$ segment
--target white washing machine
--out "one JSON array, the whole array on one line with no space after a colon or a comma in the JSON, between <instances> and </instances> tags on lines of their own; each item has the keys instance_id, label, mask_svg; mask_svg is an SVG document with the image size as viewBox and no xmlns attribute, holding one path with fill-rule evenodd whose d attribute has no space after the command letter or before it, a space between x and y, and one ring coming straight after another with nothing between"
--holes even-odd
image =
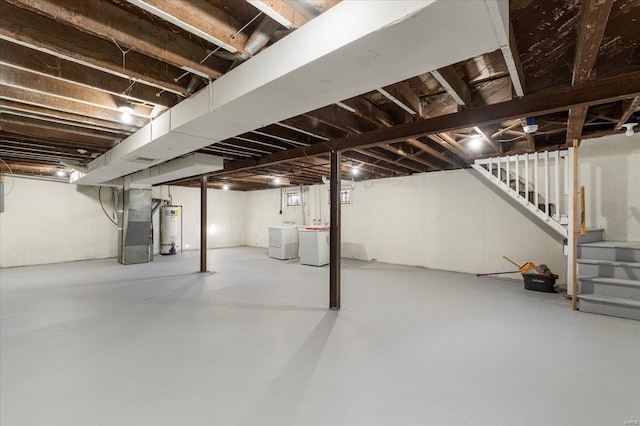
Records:
<instances>
[{"instance_id":1,"label":"white washing machine","mask_svg":"<svg viewBox=\"0 0 640 426\"><path fill-rule=\"evenodd\" d=\"M311 226L309 227L302 227L298 229L299 239L299 255L301 264L316 266L321 266L329 264L330 260L330 250L329 241L330 237L329 228L325 226Z\"/></svg>"},{"instance_id":2,"label":"white washing machine","mask_svg":"<svg viewBox=\"0 0 640 426\"><path fill-rule=\"evenodd\" d=\"M279 226L273 226L269 227L269 243L268 256L274 258L284 260L298 257L298 250L299 248L297 227L294 225L283 225Z\"/></svg>"}]
</instances>

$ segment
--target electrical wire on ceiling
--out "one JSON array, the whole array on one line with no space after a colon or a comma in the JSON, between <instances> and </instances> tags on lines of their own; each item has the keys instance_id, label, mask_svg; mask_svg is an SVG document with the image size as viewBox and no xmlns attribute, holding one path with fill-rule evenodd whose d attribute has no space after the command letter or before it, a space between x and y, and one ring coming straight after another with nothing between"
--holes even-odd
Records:
<instances>
[{"instance_id":1,"label":"electrical wire on ceiling","mask_svg":"<svg viewBox=\"0 0 640 426\"><path fill-rule=\"evenodd\" d=\"M0 159L0 160L7 168L9 172L12 179L11 182L11 187L8 192L5 193L4 196L5 197L9 195L12 191L14 187L15 181L14 175L9 165L1 158Z\"/></svg>"}]
</instances>

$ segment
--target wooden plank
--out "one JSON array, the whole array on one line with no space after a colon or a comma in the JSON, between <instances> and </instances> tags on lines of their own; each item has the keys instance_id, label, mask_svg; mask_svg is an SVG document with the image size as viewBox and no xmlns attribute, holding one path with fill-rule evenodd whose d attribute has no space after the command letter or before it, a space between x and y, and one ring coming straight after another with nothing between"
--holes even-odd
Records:
<instances>
[{"instance_id":1,"label":"wooden plank","mask_svg":"<svg viewBox=\"0 0 640 426\"><path fill-rule=\"evenodd\" d=\"M384 144L380 146L380 147L388 151L399 155L405 159L413 161L429 167L436 170L442 170L442 167L437 164L427 160L421 158L417 155L408 154L401 149L391 145L392 144ZM397 160L398 164L401 164L402 158ZM418 153L422 155L422 152Z\"/></svg>"},{"instance_id":2,"label":"wooden plank","mask_svg":"<svg viewBox=\"0 0 640 426\"><path fill-rule=\"evenodd\" d=\"M421 142L417 139L413 138L407 138L406 142L419 149L439 159L444 162L448 163L454 167L458 166L454 160L432 148L425 143Z\"/></svg>"},{"instance_id":3,"label":"wooden plank","mask_svg":"<svg viewBox=\"0 0 640 426\"><path fill-rule=\"evenodd\" d=\"M174 81L182 72L181 70L164 64L133 51L127 54L124 68L122 53L113 42L100 39L86 34L78 30L58 23L54 23L49 19L0 1L2 12L0 16L0 35L3 39L20 44L44 52L115 75L140 81L157 88L179 94L184 94L185 88Z\"/></svg>"},{"instance_id":4,"label":"wooden plank","mask_svg":"<svg viewBox=\"0 0 640 426\"><path fill-rule=\"evenodd\" d=\"M205 0L190 0L186 2L174 2L163 0L126 0L129 2L163 19L173 23L191 33L232 52L243 52L247 38L246 34L237 32L243 26L238 20Z\"/></svg>"},{"instance_id":5,"label":"wooden plank","mask_svg":"<svg viewBox=\"0 0 640 426\"><path fill-rule=\"evenodd\" d=\"M578 25L578 34L574 61L572 85L583 83L589 80L596 61L607 23L614 0L584 0L581 7L580 14L580 21Z\"/></svg>"},{"instance_id":6,"label":"wooden plank","mask_svg":"<svg viewBox=\"0 0 640 426\"><path fill-rule=\"evenodd\" d=\"M21 70L10 66L5 66L0 77L0 83L9 86L54 97L72 100L86 104L111 110L118 111L118 97L108 93L66 81L57 79L46 75L32 73L25 70ZM132 116L139 116L145 119L149 118L152 108L149 106L137 104L132 104L133 110ZM126 101L126 98L120 96L120 100Z\"/></svg>"},{"instance_id":7,"label":"wooden plank","mask_svg":"<svg viewBox=\"0 0 640 426\"><path fill-rule=\"evenodd\" d=\"M0 99L0 110L9 112L13 112L27 116L38 116L44 118L49 118L66 122L81 127L90 127L110 131L114 131L120 133L132 133L136 131L137 127L118 122L98 119L84 115L53 110L35 105L31 105L17 102L4 100Z\"/></svg>"},{"instance_id":8,"label":"wooden plank","mask_svg":"<svg viewBox=\"0 0 640 426\"><path fill-rule=\"evenodd\" d=\"M142 19L108 2L97 2L93 1L79 2L72 0L5 0L16 6L50 18L81 31L106 40L117 42L121 49L132 49L142 54L167 63L184 70L192 70L203 76L214 78L220 77L222 72L200 62L210 53L198 44L176 35L162 27Z\"/></svg>"},{"instance_id":9,"label":"wooden plank","mask_svg":"<svg viewBox=\"0 0 640 426\"><path fill-rule=\"evenodd\" d=\"M425 168L415 164L406 161L402 161L406 158L396 159L391 157L387 155L383 155L382 153L378 152L372 150L373 146L372 148L365 150L358 150L357 152L367 155L390 164L396 164L411 171L416 172L424 172L427 170ZM385 147L380 147L383 149Z\"/></svg>"},{"instance_id":10,"label":"wooden plank","mask_svg":"<svg viewBox=\"0 0 640 426\"><path fill-rule=\"evenodd\" d=\"M526 93L525 76L521 61L512 23L510 21L509 36L509 48L511 56L511 64L514 69L508 66L511 79L515 88L519 83L522 93L518 93L515 89L517 96L522 96ZM505 55L503 50L503 55Z\"/></svg>"},{"instance_id":11,"label":"wooden plank","mask_svg":"<svg viewBox=\"0 0 640 426\"><path fill-rule=\"evenodd\" d=\"M581 6L580 15L580 21L578 25L578 34L573 68L572 85L574 86L588 81L593 70L604 34L606 26L612 6L614 0L585 0ZM584 107L570 108L569 115L566 140L569 145L573 139L581 137L585 119L588 108Z\"/></svg>"},{"instance_id":12,"label":"wooden plank","mask_svg":"<svg viewBox=\"0 0 640 426\"><path fill-rule=\"evenodd\" d=\"M616 129L621 128L623 124L625 124L633 113L637 109L640 104L640 95L633 98L623 102L623 110L621 116L616 124Z\"/></svg>"},{"instance_id":13,"label":"wooden plank","mask_svg":"<svg viewBox=\"0 0 640 426\"><path fill-rule=\"evenodd\" d=\"M526 140L527 148L527 152L531 153L536 151L535 139L533 135L534 134L523 132L524 136ZM523 128L527 125L526 120L525 118L521 118L520 117L519 122Z\"/></svg>"},{"instance_id":14,"label":"wooden plank","mask_svg":"<svg viewBox=\"0 0 640 426\"><path fill-rule=\"evenodd\" d=\"M81 147L83 143L99 145L106 147L110 147L123 138L114 135L88 131L70 126L55 125L50 123L34 122L30 120L21 120L2 118L0 121L0 125L3 131L23 135L26 137L33 136L45 139L55 139L77 144Z\"/></svg>"},{"instance_id":15,"label":"wooden plank","mask_svg":"<svg viewBox=\"0 0 640 426\"><path fill-rule=\"evenodd\" d=\"M71 114L80 115L118 123L122 123L121 113L117 111L95 106L69 99L52 96L50 95L4 85L0 85L0 99L3 100L21 103ZM133 115L131 124L135 127L141 127L149 121Z\"/></svg>"},{"instance_id":16,"label":"wooden plank","mask_svg":"<svg viewBox=\"0 0 640 426\"><path fill-rule=\"evenodd\" d=\"M567 141L582 137L582 132L588 108L585 106L581 106L569 109L569 115L567 125Z\"/></svg>"},{"instance_id":17,"label":"wooden plank","mask_svg":"<svg viewBox=\"0 0 640 426\"><path fill-rule=\"evenodd\" d=\"M580 202L581 206L580 211L580 235L585 237L586 233L585 204L585 187L581 185L580 190Z\"/></svg>"},{"instance_id":18,"label":"wooden plank","mask_svg":"<svg viewBox=\"0 0 640 426\"><path fill-rule=\"evenodd\" d=\"M455 100L460 106L471 107L471 94L468 86L452 66L446 66L448 67L441 68L431 73L441 85Z\"/></svg>"},{"instance_id":19,"label":"wooden plank","mask_svg":"<svg viewBox=\"0 0 640 426\"><path fill-rule=\"evenodd\" d=\"M478 126L474 126L474 130L479 134L480 134L485 141L499 154L503 154L501 148L484 130Z\"/></svg>"},{"instance_id":20,"label":"wooden plank","mask_svg":"<svg viewBox=\"0 0 640 426\"><path fill-rule=\"evenodd\" d=\"M428 134L427 137L440 145L452 153L460 158L465 164L469 164L472 160L467 154L467 153L460 150L455 146L451 144L446 140L442 138L442 134Z\"/></svg>"},{"instance_id":21,"label":"wooden plank","mask_svg":"<svg viewBox=\"0 0 640 426\"><path fill-rule=\"evenodd\" d=\"M248 0L248 3L261 10L271 17L273 20L279 21L274 14L278 15L290 23L290 25L281 24L289 29L296 29L302 26L311 18L310 16L306 17L293 7L283 0Z\"/></svg>"},{"instance_id":22,"label":"wooden plank","mask_svg":"<svg viewBox=\"0 0 640 426\"><path fill-rule=\"evenodd\" d=\"M170 108L178 102L178 96L169 92L159 93L158 89L140 82L135 82L129 79L120 77L53 56L46 53L33 50L4 40L0 40L0 60L3 64L7 64L34 73L42 74L65 81L74 83L119 96L123 96L129 99L154 105L161 105Z\"/></svg>"}]
</instances>

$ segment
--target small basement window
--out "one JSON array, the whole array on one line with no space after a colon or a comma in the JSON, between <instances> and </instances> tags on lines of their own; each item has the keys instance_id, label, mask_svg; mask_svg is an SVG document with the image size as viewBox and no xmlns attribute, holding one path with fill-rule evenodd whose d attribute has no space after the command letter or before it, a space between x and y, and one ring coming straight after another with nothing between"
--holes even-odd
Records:
<instances>
[{"instance_id":1,"label":"small basement window","mask_svg":"<svg viewBox=\"0 0 640 426\"><path fill-rule=\"evenodd\" d=\"M351 189L341 189L340 194L340 203L343 204L351 204Z\"/></svg>"},{"instance_id":2,"label":"small basement window","mask_svg":"<svg viewBox=\"0 0 640 426\"><path fill-rule=\"evenodd\" d=\"M301 206L301 196L300 192L287 192L286 206Z\"/></svg>"}]
</instances>

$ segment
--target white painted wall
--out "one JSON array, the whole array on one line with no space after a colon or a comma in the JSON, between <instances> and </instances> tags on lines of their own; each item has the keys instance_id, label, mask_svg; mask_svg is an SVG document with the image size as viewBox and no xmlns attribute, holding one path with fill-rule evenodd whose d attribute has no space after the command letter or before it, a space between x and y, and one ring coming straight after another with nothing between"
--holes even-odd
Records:
<instances>
[{"instance_id":1,"label":"white painted wall","mask_svg":"<svg viewBox=\"0 0 640 426\"><path fill-rule=\"evenodd\" d=\"M505 254L518 262L545 263L564 280L564 259L561 241L523 210L516 207L497 191L486 185L469 169L355 183L352 194L353 205L343 205L343 255L347 257L473 273L510 270L512 266L501 258ZM0 216L0 267L111 257L116 255L117 231L102 211L97 199L97 188L15 177L13 191L6 199L6 210ZM583 140L580 150L580 179L587 192L587 222L589 227L605 227L605 239L640 241L640 134L633 137L614 136L601 140ZM281 189L248 192L209 190L208 194L209 248L245 245L268 247L268 226L293 221L302 224L329 221L328 188L325 184L303 188L303 207L281 207ZM189 250L199 249L200 209L200 190L196 188L171 187L174 204L183 205L184 225L183 242ZM168 197L168 186L154 188L154 197ZM158 214L154 218L156 254L158 250ZM110 190L103 190L105 205L110 208ZM286 199L286 193L299 188L283 189L282 199ZM12 178L8 176L6 185L8 191Z\"/></svg>"},{"instance_id":2,"label":"white painted wall","mask_svg":"<svg viewBox=\"0 0 640 426\"><path fill-rule=\"evenodd\" d=\"M585 186L586 220L588 227L601 227L605 229L604 236L606 240L632 241L640 241L640 133L636 133L632 137L627 137L623 134L596 139L582 141L579 150L579 184Z\"/></svg>"},{"instance_id":3,"label":"white painted wall","mask_svg":"<svg viewBox=\"0 0 640 426\"><path fill-rule=\"evenodd\" d=\"M207 248L216 248L245 245L245 208L247 200L247 192L227 191L212 189L207 189L207 214L208 228ZM183 244L185 250L193 250L200 249L200 189L172 186L170 191L174 205L183 205ZM153 215L154 237L154 253L159 253L159 210ZM158 186L153 188L153 197L169 199L169 186Z\"/></svg>"},{"instance_id":4,"label":"white painted wall","mask_svg":"<svg viewBox=\"0 0 640 426\"><path fill-rule=\"evenodd\" d=\"M501 256L506 255L521 263L528 261L546 264L563 279L565 258L562 252L562 242L551 231L547 231L536 220L524 215L499 193L486 185L470 170L452 171L414 175L408 177L374 180L355 183L352 193L353 204L342 207L342 250L345 257L473 273L514 270ZM329 216L328 188L325 184L305 188L303 195L303 207L285 207L282 216L278 215L280 194L280 189L250 192L247 207L247 245L266 247L268 243L268 225L280 224L284 220L302 216L301 209L307 224L312 224L314 219L326 222Z\"/></svg>"},{"instance_id":5,"label":"white painted wall","mask_svg":"<svg viewBox=\"0 0 640 426\"><path fill-rule=\"evenodd\" d=\"M5 212L0 214L0 267L50 263L111 257L116 256L117 233L116 228L104 214L98 201L98 187L84 187L63 183L6 176L5 192L12 190L5 200ZM104 206L111 207L111 191L106 187L103 192Z\"/></svg>"},{"instance_id":6,"label":"white painted wall","mask_svg":"<svg viewBox=\"0 0 640 426\"><path fill-rule=\"evenodd\" d=\"M5 212L0 214L0 267L8 267L113 257L117 256L117 229L104 214L98 201L98 187L93 187L24 178L6 177L5 192L11 189L13 179L13 189L6 199ZM214 248L245 245L245 208L248 194L244 192L208 189L208 221L209 225L208 248ZM188 250L200 249L200 190L196 188L171 187L174 204L183 205L184 244L189 245ZM154 216L154 235L155 253L159 253L159 217L157 212ZM112 211L110 188L103 188L102 196L108 214ZM161 195L168 198L168 186L154 187L154 197Z\"/></svg>"}]
</instances>

